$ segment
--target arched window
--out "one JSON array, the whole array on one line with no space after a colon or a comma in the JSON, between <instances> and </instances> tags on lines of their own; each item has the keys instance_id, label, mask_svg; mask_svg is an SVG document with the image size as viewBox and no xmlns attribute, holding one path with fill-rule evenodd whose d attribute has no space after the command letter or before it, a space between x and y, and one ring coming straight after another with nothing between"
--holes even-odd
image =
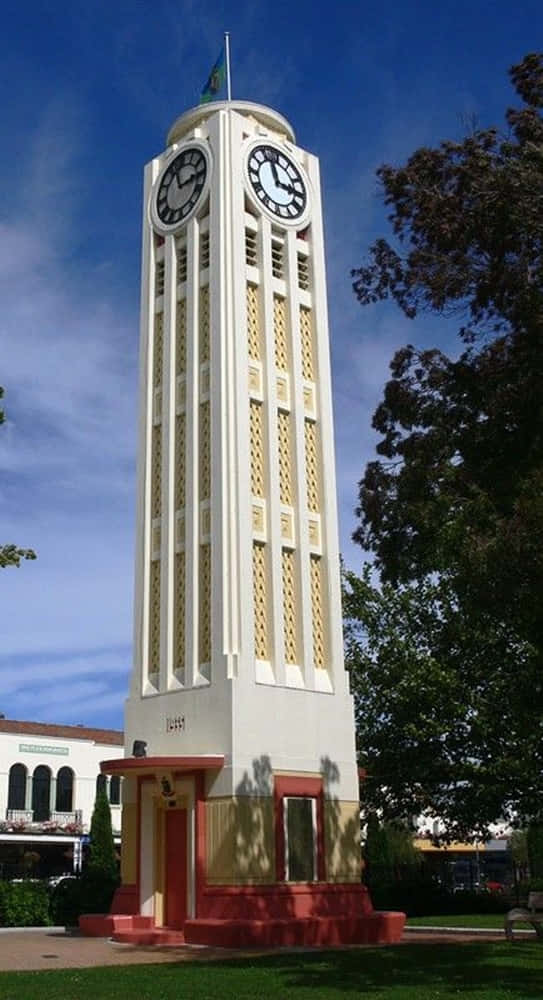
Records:
<instances>
[{"instance_id":1,"label":"arched window","mask_svg":"<svg viewBox=\"0 0 543 1000\"><path fill-rule=\"evenodd\" d=\"M96 794L99 794L101 792L107 792L107 776L101 773L97 776L96 783Z\"/></svg>"},{"instance_id":2,"label":"arched window","mask_svg":"<svg viewBox=\"0 0 543 1000\"><path fill-rule=\"evenodd\" d=\"M35 768L33 775L32 792L32 801L33 819L38 822L50 819L50 799L51 773L49 768L44 765L40 765Z\"/></svg>"},{"instance_id":3,"label":"arched window","mask_svg":"<svg viewBox=\"0 0 543 1000\"><path fill-rule=\"evenodd\" d=\"M109 800L111 805L120 805L120 775L113 775L110 779L109 796Z\"/></svg>"},{"instance_id":4,"label":"arched window","mask_svg":"<svg viewBox=\"0 0 543 1000\"><path fill-rule=\"evenodd\" d=\"M73 771L68 767L61 767L57 775L56 788L56 802L55 809L59 812L71 812L73 807Z\"/></svg>"},{"instance_id":5,"label":"arched window","mask_svg":"<svg viewBox=\"0 0 543 1000\"><path fill-rule=\"evenodd\" d=\"M26 803L26 791L27 769L22 763L12 765L9 774L8 797L8 809L17 810L24 810Z\"/></svg>"}]
</instances>

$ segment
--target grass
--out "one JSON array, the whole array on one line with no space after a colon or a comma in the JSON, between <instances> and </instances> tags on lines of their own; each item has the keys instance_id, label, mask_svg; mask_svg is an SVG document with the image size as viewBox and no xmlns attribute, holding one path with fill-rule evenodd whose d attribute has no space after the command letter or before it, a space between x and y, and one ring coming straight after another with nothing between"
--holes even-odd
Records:
<instances>
[{"instance_id":1,"label":"grass","mask_svg":"<svg viewBox=\"0 0 543 1000\"><path fill-rule=\"evenodd\" d=\"M182 996L197 1000L332 1000L366 997L370 1000L470 1000L540 1000L543 992L542 947L536 943L520 941L513 945L505 943L418 944L381 948L270 954L244 959L192 962L35 972L0 973L0 1000L120 1000L131 995L141 1000L177 1000Z\"/></svg>"},{"instance_id":2,"label":"grass","mask_svg":"<svg viewBox=\"0 0 543 1000\"><path fill-rule=\"evenodd\" d=\"M407 926L448 927L459 927L489 929L499 929L503 930L505 914L472 914L460 915L457 914L453 915L442 915L418 917L409 917L407 921ZM528 929L528 925L518 925L518 929Z\"/></svg>"}]
</instances>

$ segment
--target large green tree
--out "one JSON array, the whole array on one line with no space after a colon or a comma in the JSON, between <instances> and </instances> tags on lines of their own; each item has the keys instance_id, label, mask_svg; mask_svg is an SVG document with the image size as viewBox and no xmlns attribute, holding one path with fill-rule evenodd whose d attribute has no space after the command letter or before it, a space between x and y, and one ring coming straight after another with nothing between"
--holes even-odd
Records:
<instances>
[{"instance_id":1,"label":"large green tree","mask_svg":"<svg viewBox=\"0 0 543 1000\"><path fill-rule=\"evenodd\" d=\"M366 814L378 814L386 821L408 821L425 813L441 817L446 839L484 839L490 824L500 818L512 821L538 813L543 796L543 746L540 708L533 694L540 681L540 659L531 645L520 641L506 623L498 627L492 619L481 614L476 620L462 608L447 577L397 586L372 582L369 565L361 576L345 571L343 592L346 664L350 671L354 697L359 762L367 772L361 793Z\"/></svg>"},{"instance_id":2,"label":"large green tree","mask_svg":"<svg viewBox=\"0 0 543 1000\"><path fill-rule=\"evenodd\" d=\"M30 549L24 549L12 544L0 545L0 568L4 568L8 566L19 566L22 559L35 559L36 555L34 551ZM0 406L0 425L4 422L5 418L4 410ZM0 386L0 401L3 397L5 391Z\"/></svg>"},{"instance_id":3,"label":"large green tree","mask_svg":"<svg viewBox=\"0 0 543 1000\"><path fill-rule=\"evenodd\" d=\"M417 150L402 167L384 166L378 171L393 232L391 240L377 239L365 264L353 273L355 294L363 305L390 298L412 320L422 311L457 319L461 348L458 358L408 345L397 352L373 424L380 435L377 460L369 463L359 487L357 541L372 554L385 589L358 595L369 606L357 615L367 633L358 653L359 740L386 798L392 785L398 790L397 805L406 811L414 802L443 813L458 830L479 826L517 809L529 817L541 809L543 698L543 55L532 53L509 71L521 103L506 112L507 129L478 129L462 140ZM378 606L383 622L374 622L370 612ZM399 780L405 781L406 793L401 799ZM386 726L387 714L398 724Z\"/></svg>"},{"instance_id":4,"label":"large green tree","mask_svg":"<svg viewBox=\"0 0 543 1000\"><path fill-rule=\"evenodd\" d=\"M379 172L396 240L379 239L371 248L369 261L355 273L355 291L362 304L391 297L409 318L423 309L459 318L459 333L466 347L455 361L437 349L420 351L410 345L397 352L391 364L391 376L372 422L381 437L377 447L379 459L369 463L360 484L359 525L354 537L374 555L385 580L407 582L436 572L452 576L459 598L512 624L521 636L542 647L543 539L543 178L543 56L531 54L511 70L511 78L525 106L507 111L508 134L492 129L478 131L459 142L444 142L436 149L419 148L403 167L383 166Z\"/></svg>"}]
</instances>

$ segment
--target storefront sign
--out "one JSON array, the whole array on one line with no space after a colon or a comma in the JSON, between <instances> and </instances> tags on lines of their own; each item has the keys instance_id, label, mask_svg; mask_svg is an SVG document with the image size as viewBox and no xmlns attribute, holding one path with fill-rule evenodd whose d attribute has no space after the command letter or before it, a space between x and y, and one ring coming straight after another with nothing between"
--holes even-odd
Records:
<instances>
[{"instance_id":1,"label":"storefront sign","mask_svg":"<svg viewBox=\"0 0 543 1000\"><path fill-rule=\"evenodd\" d=\"M19 744L19 752L59 755L69 755L69 748L41 745Z\"/></svg>"}]
</instances>

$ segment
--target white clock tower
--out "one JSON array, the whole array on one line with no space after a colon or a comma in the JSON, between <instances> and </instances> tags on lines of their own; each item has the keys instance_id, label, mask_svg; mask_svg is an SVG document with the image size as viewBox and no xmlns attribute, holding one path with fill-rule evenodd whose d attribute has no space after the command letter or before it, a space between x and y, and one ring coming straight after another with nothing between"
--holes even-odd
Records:
<instances>
[{"instance_id":1,"label":"white clock tower","mask_svg":"<svg viewBox=\"0 0 543 1000\"><path fill-rule=\"evenodd\" d=\"M334 456L324 251L318 160L296 145L293 130L280 114L259 105L231 100L197 107L180 116L169 132L166 149L145 170L141 328L141 384L135 615L135 663L126 713L126 759L103 764L104 770L124 775L122 886L115 899L112 929L117 940L165 940L182 934L187 941L218 944L317 943L396 939L401 930L400 915L376 914L360 881L359 810L352 700L343 663Z\"/></svg>"}]
</instances>

